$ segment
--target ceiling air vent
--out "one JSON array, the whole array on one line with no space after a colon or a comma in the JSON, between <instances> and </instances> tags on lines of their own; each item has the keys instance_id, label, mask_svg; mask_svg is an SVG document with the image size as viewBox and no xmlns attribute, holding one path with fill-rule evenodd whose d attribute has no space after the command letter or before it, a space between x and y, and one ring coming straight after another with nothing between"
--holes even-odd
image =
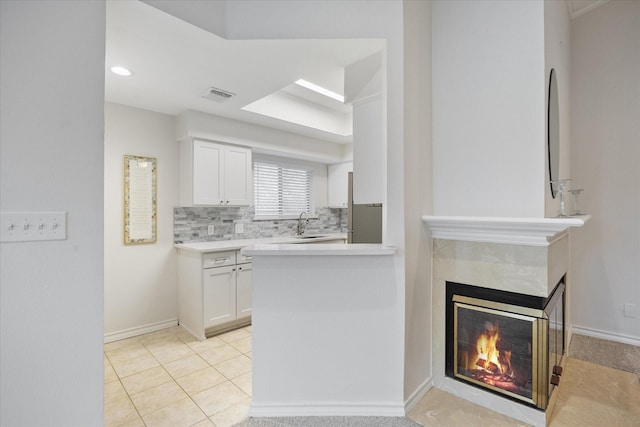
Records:
<instances>
[{"instance_id":1,"label":"ceiling air vent","mask_svg":"<svg viewBox=\"0 0 640 427\"><path fill-rule=\"evenodd\" d=\"M207 88L207 93L202 97L220 103L226 101L237 94L213 87Z\"/></svg>"}]
</instances>

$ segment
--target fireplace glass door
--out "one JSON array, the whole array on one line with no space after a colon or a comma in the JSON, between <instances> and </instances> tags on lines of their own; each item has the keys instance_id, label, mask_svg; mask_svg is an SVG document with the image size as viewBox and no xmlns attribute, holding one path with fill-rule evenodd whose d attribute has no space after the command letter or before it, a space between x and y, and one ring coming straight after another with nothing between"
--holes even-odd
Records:
<instances>
[{"instance_id":1,"label":"fireplace glass door","mask_svg":"<svg viewBox=\"0 0 640 427\"><path fill-rule=\"evenodd\" d=\"M538 330L538 318L454 301L454 373L455 377L532 404L536 403L537 390L533 378L537 377L537 363L536 359Z\"/></svg>"}]
</instances>

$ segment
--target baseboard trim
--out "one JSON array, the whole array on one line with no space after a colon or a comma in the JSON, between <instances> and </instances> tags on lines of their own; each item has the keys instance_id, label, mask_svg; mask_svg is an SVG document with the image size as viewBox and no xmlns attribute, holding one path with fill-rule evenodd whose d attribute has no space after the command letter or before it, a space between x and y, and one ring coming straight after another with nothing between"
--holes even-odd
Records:
<instances>
[{"instance_id":1,"label":"baseboard trim","mask_svg":"<svg viewBox=\"0 0 640 427\"><path fill-rule=\"evenodd\" d=\"M637 346L640 346L640 340L639 338L626 335L622 334L618 334L600 330L572 325L569 331L569 344L571 341L571 337L575 334L583 335L596 338Z\"/></svg>"},{"instance_id":2,"label":"baseboard trim","mask_svg":"<svg viewBox=\"0 0 640 427\"><path fill-rule=\"evenodd\" d=\"M171 319L146 325L104 334L104 344L108 343L149 333L176 326L178 325L178 319L176 318Z\"/></svg>"},{"instance_id":3,"label":"baseboard trim","mask_svg":"<svg viewBox=\"0 0 640 427\"><path fill-rule=\"evenodd\" d=\"M333 402L310 404L306 403L294 404L279 404L275 403L267 404L263 404L251 402L249 417L284 417L307 416L372 416L405 417L404 405L401 403L356 403Z\"/></svg>"},{"instance_id":4,"label":"baseboard trim","mask_svg":"<svg viewBox=\"0 0 640 427\"><path fill-rule=\"evenodd\" d=\"M432 377L428 377L411 395L405 402L404 408L405 412L405 415L409 413L425 395L433 386L433 381Z\"/></svg>"}]
</instances>

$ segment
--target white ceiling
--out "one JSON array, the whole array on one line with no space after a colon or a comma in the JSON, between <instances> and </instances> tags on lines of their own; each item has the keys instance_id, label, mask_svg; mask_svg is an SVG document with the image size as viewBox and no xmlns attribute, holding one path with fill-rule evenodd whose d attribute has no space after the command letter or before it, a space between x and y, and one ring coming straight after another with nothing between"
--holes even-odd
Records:
<instances>
[{"instance_id":1,"label":"white ceiling","mask_svg":"<svg viewBox=\"0 0 640 427\"><path fill-rule=\"evenodd\" d=\"M246 41L226 40L172 16L140 1L107 0L105 94L107 101L178 116L182 111L193 110L261 125L336 143L352 142L352 136L343 131L325 131L313 128L308 120L306 126L290 122L283 110L276 113L273 118L255 111L265 112L263 106L268 104L269 95L276 94L281 107L282 100L301 101L297 112L299 116L317 108L319 115L318 122L326 121L328 116L344 113L344 106L333 106L313 95L289 86L301 78L344 95L344 67L383 49L383 41L368 39L328 40L262 40ZM581 15L609 0L566 0L571 18ZM234 97L222 103L215 102L203 98L210 86L234 93ZM126 66L134 71L135 76L125 78L114 75L108 69L114 65Z\"/></svg>"},{"instance_id":2,"label":"white ceiling","mask_svg":"<svg viewBox=\"0 0 640 427\"><path fill-rule=\"evenodd\" d=\"M359 39L339 40L266 40L242 41L226 40L183 21L139 1L107 1L106 43L105 96L107 101L177 116L185 110L194 110L253 123L338 143L351 142L351 136L323 131L243 110L243 107L284 88L301 78L327 88L339 94L344 94L344 67L383 49L382 40ZM223 103L214 102L203 98L210 86L238 94ZM134 77L119 77L110 72L109 67L120 64L134 71ZM327 106L316 101L320 110L326 110ZM314 100L310 96L304 101L307 105ZM345 109L341 104L336 110Z\"/></svg>"}]
</instances>

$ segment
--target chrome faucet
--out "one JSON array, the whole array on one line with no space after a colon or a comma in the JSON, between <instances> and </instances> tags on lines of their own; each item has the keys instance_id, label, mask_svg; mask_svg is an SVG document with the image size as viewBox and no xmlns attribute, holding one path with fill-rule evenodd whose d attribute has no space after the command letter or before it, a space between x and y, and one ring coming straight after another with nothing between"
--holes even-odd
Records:
<instances>
[{"instance_id":1,"label":"chrome faucet","mask_svg":"<svg viewBox=\"0 0 640 427\"><path fill-rule=\"evenodd\" d=\"M297 235L299 236L303 235L304 232L307 224L308 224L309 220L306 212L301 212L298 219L297 230ZM301 221L304 215L305 219L304 223Z\"/></svg>"}]
</instances>

